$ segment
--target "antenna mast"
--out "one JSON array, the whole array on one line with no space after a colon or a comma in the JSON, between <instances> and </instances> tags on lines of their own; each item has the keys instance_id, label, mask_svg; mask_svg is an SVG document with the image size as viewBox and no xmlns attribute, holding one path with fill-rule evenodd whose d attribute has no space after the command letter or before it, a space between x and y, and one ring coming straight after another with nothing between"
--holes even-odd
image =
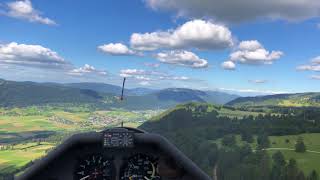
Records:
<instances>
[{"instance_id":1,"label":"antenna mast","mask_svg":"<svg viewBox=\"0 0 320 180\"><path fill-rule=\"evenodd\" d=\"M122 91L120 100L122 101L124 98L124 89L126 78L125 76L123 80Z\"/></svg>"}]
</instances>

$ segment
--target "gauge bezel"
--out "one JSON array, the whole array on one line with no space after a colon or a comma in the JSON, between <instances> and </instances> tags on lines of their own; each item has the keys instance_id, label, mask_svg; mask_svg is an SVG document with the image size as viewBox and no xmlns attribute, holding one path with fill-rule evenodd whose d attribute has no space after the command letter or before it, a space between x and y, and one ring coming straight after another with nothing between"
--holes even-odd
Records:
<instances>
[{"instance_id":1,"label":"gauge bezel","mask_svg":"<svg viewBox=\"0 0 320 180\"><path fill-rule=\"evenodd\" d=\"M148 178L144 180L153 179L155 179L155 177L159 177L156 179L159 180L161 179L157 171L157 167L159 159L159 157L155 157L153 154L145 153L133 153L125 159L125 163L122 166L120 171L120 175L119 179L122 180L126 180L129 178L127 177L126 176L126 172L129 171L130 167L129 166L130 161L131 161L138 156L140 156L141 159L141 155L144 159L144 162L146 159L144 158L148 158L148 162L149 161L154 165L152 165L155 172L155 173L154 177L146 177ZM131 180L135 180L133 179L128 179Z\"/></svg>"},{"instance_id":2,"label":"gauge bezel","mask_svg":"<svg viewBox=\"0 0 320 180\"><path fill-rule=\"evenodd\" d=\"M78 157L76 161L76 163L74 167L73 178L73 180L79 180L79 177L77 177L77 173L81 164L82 163L87 160L93 157L101 157L103 161L104 160L109 162L109 165L106 165L103 169L105 171L108 166L109 166L110 170L109 169L110 176L107 176L105 180L111 180L115 179L115 171L116 169L114 163L114 159L113 157L105 156L104 154L98 153L89 153L91 154L86 154Z\"/></svg>"}]
</instances>

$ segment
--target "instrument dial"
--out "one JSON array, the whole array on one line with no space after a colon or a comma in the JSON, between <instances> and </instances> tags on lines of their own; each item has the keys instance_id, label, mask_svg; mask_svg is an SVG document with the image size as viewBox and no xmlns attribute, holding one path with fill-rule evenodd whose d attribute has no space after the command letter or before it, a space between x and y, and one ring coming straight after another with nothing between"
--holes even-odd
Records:
<instances>
[{"instance_id":1,"label":"instrument dial","mask_svg":"<svg viewBox=\"0 0 320 180\"><path fill-rule=\"evenodd\" d=\"M90 155L80 160L77 166L75 171L74 180L111 180L113 176L111 175L114 171L112 161L113 160L104 158L102 155Z\"/></svg>"},{"instance_id":2,"label":"instrument dial","mask_svg":"<svg viewBox=\"0 0 320 180\"><path fill-rule=\"evenodd\" d=\"M122 172L121 180L160 180L160 176L158 174L156 169L157 165L157 164L156 160L149 156L141 154L137 154L137 155L132 156L128 161Z\"/></svg>"}]
</instances>

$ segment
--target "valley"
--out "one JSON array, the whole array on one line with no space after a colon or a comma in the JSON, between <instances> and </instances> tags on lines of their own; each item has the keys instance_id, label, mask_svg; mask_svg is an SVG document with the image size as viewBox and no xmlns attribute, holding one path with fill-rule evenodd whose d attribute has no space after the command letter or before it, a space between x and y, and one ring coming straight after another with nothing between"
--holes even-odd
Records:
<instances>
[{"instance_id":1,"label":"valley","mask_svg":"<svg viewBox=\"0 0 320 180\"><path fill-rule=\"evenodd\" d=\"M212 92L180 88L171 88L162 90L144 89L128 89L124 101L119 101L119 87L110 85L91 83L61 84L4 81L3 79L0 88L0 178L19 173L43 156L68 137L75 133L91 131L99 131L109 127L123 126L140 128L149 132L161 134L166 137L198 165L211 176L227 179L234 177L241 177L247 180L254 179L261 176L260 166L266 166L266 176L274 176L275 155L283 157L285 161L284 170L293 164L297 171L307 177L314 171L320 175L320 146L319 142L320 134L320 124L319 93L288 94L252 97L241 97L220 92ZM307 151L302 153L295 151L295 145L299 137L303 138ZM36 96L32 97L33 91L37 91L38 87L40 92ZM25 92L19 94L15 89L20 89ZM261 144L261 139L266 142Z\"/></svg>"}]
</instances>

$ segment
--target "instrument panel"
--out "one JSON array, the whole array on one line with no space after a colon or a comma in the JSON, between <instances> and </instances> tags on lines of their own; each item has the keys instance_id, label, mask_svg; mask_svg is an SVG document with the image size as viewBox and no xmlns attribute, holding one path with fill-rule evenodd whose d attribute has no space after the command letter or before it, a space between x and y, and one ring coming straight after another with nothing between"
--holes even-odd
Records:
<instances>
[{"instance_id":1,"label":"instrument panel","mask_svg":"<svg viewBox=\"0 0 320 180\"><path fill-rule=\"evenodd\" d=\"M78 159L72 163L74 163L74 167L73 180L164 180L167 178L179 178L182 174L182 169L179 168L178 165L174 164L172 159L168 156L162 153L155 148L149 147L138 147L127 149L122 149L116 148L111 150L99 152L99 148L88 147L84 147L77 152L73 158ZM82 156L83 152L89 152L86 154ZM172 163L169 166L168 162Z\"/></svg>"},{"instance_id":2,"label":"instrument panel","mask_svg":"<svg viewBox=\"0 0 320 180\"><path fill-rule=\"evenodd\" d=\"M146 133L137 129L123 128L114 128L99 132L80 133L72 136L41 160L37 162L23 174L16 179L21 180L98 180L178 180L209 179L207 175L205 174L188 159L177 149L162 137L154 134Z\"/></svg>"}]
</instances>

